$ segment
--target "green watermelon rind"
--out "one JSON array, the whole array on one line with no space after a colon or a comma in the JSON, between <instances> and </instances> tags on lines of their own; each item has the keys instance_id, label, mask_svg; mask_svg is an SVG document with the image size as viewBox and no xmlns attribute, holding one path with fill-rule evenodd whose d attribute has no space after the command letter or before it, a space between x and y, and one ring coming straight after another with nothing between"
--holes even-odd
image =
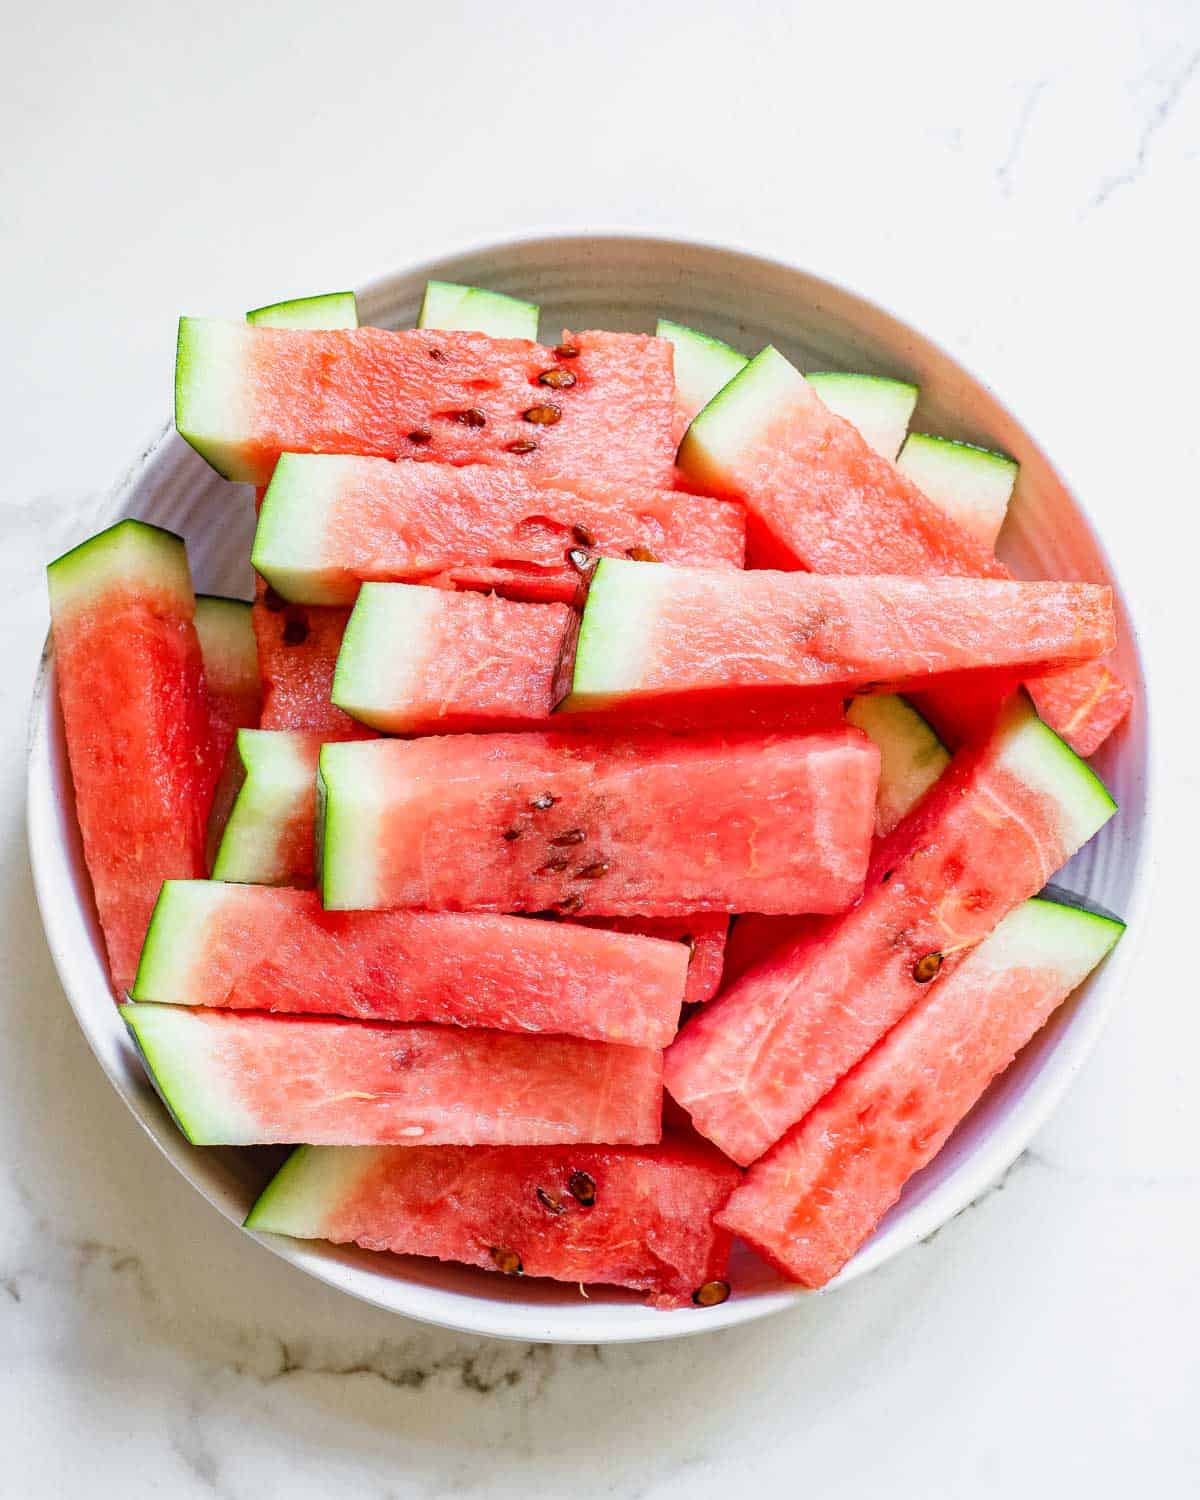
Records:
<instances>
[{"instance_id":1,"label":"green watermelon rind","mask_svg":"<svg viewBox=\"0 0 1200 1500\"><path fill-rule=\"evenodd\" d=\"M234 746L245 777L234 800L213 862L212 877L215 881L245 884L289 884L289 876L276 877L263 856L277 848L280 833L295 812L297 801L311 793L315 772L297 752L297 740L311 738L302 731L239 729Z\"/></svg>"},{"instance_id":2,"label":"green watermelon rind","mask_svg":"<svg viewBox=\"0 0 1200 1500\"><path fill-rule=\"evenodd\" d=\"M908 813L939 778L950 762L950 754L928 722L902 697L891 693L854 698L846 711L847 721L864 732L881 750L881 765L876 808L886 817L880 831L886 832Z\"/></svg>"},{"instance_id":3,"label":"green watermelon rind","mask_svg":"<svg viewBox=\"0 0 1200 1500\"><path fill-rule=\"evenodd\" d=\"M903 443L919 396L919 388L914 384L890 377L844 372L812 372L805 377L828 409L854 426L869 446L889 461L895 461Z\"/></svg>"},{"instance_id":4,"label":"green watermelon rind","mask_svg":"<svg viewBox=\"0 0 1200 1500\"><path fill-rule=\"evenodd\" d=\"M257 1198L244 1221L244 1227L253 1231L283 1234L293 1238L321 1238L330 1213L347 1196L370 1169L384 1148L367 1146L323 1147L301 1145L291 1153Z\"/></svg>"},{"instance_id":5,"label":"green watermelon rind","mask_svg":"<svg viewBox=\"0 0 1200 1500\"><path fill-rule=\"evenodd\" d=\"M228 1081L210 1044L215 1041L202 1013L174 1005L130 1002L120 1010L154 1087L183 1135L193 1145L253 1143L256 1123L229 1091Z\"/></svg>"},{"instance_id":6,"label":"green watermelon rind","mask_svg":"<svg viewBox=\"0 0 1200 1500\"><path fill-rule=\"evenodd\" d=\"M335 329L354 328L359 326L356 296L353 291L341 291L276 302L246 312L246 321L252 325L292 329Z\"/></svg>"},{"instance_id":7,"label":"green watermelon rind","mask_svg":"<svg viewBox=\"0 0 1200 1500\"><path fill-rule=\"evenodd\" d=\"M368 726L395 733L406 732L416 724L410 712L406 720L403 707L410 702L401 673L422 658L421 646L433 621L441 613L441 591L416 585L366 582L362 585L343 634L332 681L331 702L345 713Z\"/></svg>"},{"instance_id":8,"label":"green watermelon rind","mask_svg":"<svg viewBox=\"0 0 1200 1500\"><path fill-rule=\"evenodd\" d=\"M734 455L751 447L765 432L775 414L776 403L790 392L803 389L804 377L774 346L768 345L739 371L694 418L682 440L677 455L677 465L689 478L701 482L718 479L719 472Z\"/></svg>"},{"instance_id":9,"label":"green watermelon rind","mask_svg":"<svg viewBox=\"0 0 1200 1500\"><path fill-rule=\"evenodd\" d=\"M322 747L318 763L315 833L317 881L326 910L370 909L375 903L371 873L377 870L378 856L372 840L377 821L369 816L359 816L355 794L364 794L368 806L371 800L371 769L368 762L372 745L387 745L387 741L333 742Z\"/></svg>"},{"instance_id":10,"label":"green watermelon rind","mask_svg":"<svg viewBox=\"0 0 1200 1500\"><path fill-rule=\"evenodd\" d=\"M285 600L312 605L345 605L353 602L358 590L357 580L322 581L319 563L328 515L343 489L343 474L358 467L356 459L340 455L281 453L261 504L251 555L252 566Z\"/></svg>"},{"instance_id":11,"label":"green watermelon rind","mask_svg":"<svg viewBox=\"0 0 1200 1500\"><path fill-rule=\"evenodd\" d=\"M430 280L426 285L417 324L417 328L444 331L478 332L494 338L518 338L537 341L540 306L505 294L473 286Z\"/></svg>"},{"instance_id":12,"label":"green watermelon rind","mask_svg":"<svg viewBox=\"0 0 1200 1500\"><path fill-rule=\"evenodd\" d=\"M46 567L52 617L76 603L98 597L119 582L150 586L176 594L185 612L191 612L195 600L184 540L176 534L140 520L126 518L59 556Z\"/></svg>"},{"instance_id":13,"label":"green watermelon rind","mask_svg":"<svg viewBox=\"0 0 1200 1500\"><path fill-rule=\"evenodd\" d=\"M656 585L669 586L675 570L663 564L601 558L593 570L577 639L570 692L559 706L558 712L582 711L602 707L616 700L632 700L637 698L637 663L645 658L646 646L651 637L660 590Z\"/></svg>"},{"instance_id":14,"label":"green watermelon rind","mask_svg":"<svg viewBox=\"0 0 1200 1500\"><path fill-rule=\"evenodd\" d=\"M181 317L179 322L175 376L175 426L181 437L223 477L236 481L255 482L255 468L247 462L242 441L236 436L244 427L243 408L247 399L246 364L254 332L253 326L218 319Z\"/></svg>"},{"instance_id":15,"label":"green watermelon rind","mask_svg":"<svg viewBox=\"0 0 1200 1500\"><path fill-rule=\"evenodd\" d=\"M152 914L129 998L134 1001L161 1004L184 1005L189 1003L185 991L188 973L199 954L193 950L206 942L207 924L220 909L231 887L208 880L164 880Z\"/></svg>"},{"instance_id":16,"label":"green watermelon rind","mask_svg":"<svg viewBox=\"0 0 1200 1500\"><path fill-rule=\"evenodd\" d=\"M685 403L699 411L748 364L747 357L721 340L665 318L659 318L655 330L656 336L671 342L674 347L674 364L676 386Z\"/></svg>"},{"instance_id":17,"label":"green watermelon rind","mask_svg":"<svg viewBox=\"0 0 1200 1500\"><path fill-rule=\"evenodd\" d=\"M909 433L896 460L897 467L934 503L966 527L993 544L1004 520L1019 474L1018 462L1000 453L958 440L921 433Z\"/></svg>"},{"instance_id":18,"label":"green watermelon rind","mask_svg":"<svg viewBox=\"0 0 1200 1500\"><path fill-rule=\"evenodd\" d=\"M1042 793L1057 806L1063 863L1087 842L1114 814L1118 806L1094 770L1037 716L1023 692L1016 695L998 732L1003 738L997 761L1027 786Z\"/></svg>"},{"instance_id":19,"label":"green watermelon rind","mask_svg":"<svg viewBox=\"0 0 1200 1500\"><path fill-rule=\"evenodd\" d=\"M1073 987L1081 982L1113 948L1124 933L1126 925L1121 919L1045 897L1030 898L1010 912L972 952L971 961L974 966L985 963L999 972L1012 969L1048 967L1069 976Z\"/></svg>"}]
</instances>

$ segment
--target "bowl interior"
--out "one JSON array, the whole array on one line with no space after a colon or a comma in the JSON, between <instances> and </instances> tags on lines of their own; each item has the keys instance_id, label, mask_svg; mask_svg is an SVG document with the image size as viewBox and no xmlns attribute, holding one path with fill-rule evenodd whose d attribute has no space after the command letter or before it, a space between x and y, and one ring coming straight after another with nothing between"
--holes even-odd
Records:
<instances>
[{"instance_id":1,"label":"bowl interior","mask_svg":"<svg viewBox=\"0 0 1200 1500\"><path fill-rule=\"evenodd\" d=\"M922 388L914 427L1002 448L1021 462L1020 480L1000 553L1020 575L1117 581L1099 542L1063 479L1033 438L988 389L942 351L875 306L818 278L756 257L714 247L648 238L545 238L486 247L371 282L358 293L362 322L391 327L412 326L428 277L488 286L541 303L543 338L553 343L563 327L651 330L661 314L698 327L751 352L772 341L803 369L845 369L903 376ZM30 742L29 833L35 879L50 946L68 997L104 1069L137 1117L183 1174L227 1217L239 1223L280 1153L191 1147L175 1130L143 1073L109 993L74 811L49 653L35 692ZM573 1287L506 1280L461 1267L262 1236L277 1253L321 1279L380 1306L444 1326L528 1340L607 1342L683 1335L760 1317L803 1296L746 1252L735 1265L736 1295L721 1307L696 1314L654 1312L621 1293L596 1291L585 1301ZM930 1167L915 1177L875 1235L837 1279L845 1283L932 1232L978 1194L1014 1159L1084 1060L1133 953L1128 939L995 1084ZM114 493L110 514L138 516L184 534L198 590L250 597L253 506L250 490L224 482L167 427ZM1120 813L1056 880L1057 885L1132 920L1147 839L1146 719L1135 632L1119 597L1122 630L1118 665L1139 696L1133 717L1096 758L1097 768L1120 804Z\"/></svg>"}]
</instances>

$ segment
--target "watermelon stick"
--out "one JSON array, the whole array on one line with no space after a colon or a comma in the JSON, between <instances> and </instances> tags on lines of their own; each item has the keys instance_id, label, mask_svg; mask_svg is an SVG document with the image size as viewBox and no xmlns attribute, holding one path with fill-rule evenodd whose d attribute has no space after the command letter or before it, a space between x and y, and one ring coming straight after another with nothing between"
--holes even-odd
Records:
<instances>
[{"instance_id":1,"label":"watermelon stick","mask_svg":"<svg viewBox=\"0 0 1200 1500\"><path fill-rule=\"evenodd\" d=\"M247 1229L308 1239L317 1238L466 1263L511 1276L549 1277L566 1283L619 1285L642 1292L655 1307L713 1306L728 1297L727 1264L731 1235L713 1225L713 1217L740 1179L740 1172L714 1150L696 1142L671 1141L651 1147L494 1148L470 1147L344 1148L303 1146L291 1155L263 1192L246 1219Z\"/></svg>"},{"instance_id":2,"label":"watermelon stick","mask_svg":"<svg viewBox=\"0 0 1200 1500\"><path fill-rule=\"evenodd\" d=\"M841 917L815 924L763 960L687 1023L666 1055L666 1085L700 1130L733 1159L748 1165L801 1118L916 1002L926 984L942 981L1007 912L1042 888L1051 875L1114 814L1114 803L1088 767L1038 719L1023 696L1014 697L991 740L973 751L961 751L933 789L873 853L865 894L857 906Z\"/></svg>"},{"instance_id":3,"label":"watermelon stick","mask_svg":"<svg viewBox=\"0 0 1200 1500\"><path fill-rule=\"evenodd\" d=\"M154 1084L189 1141L196 1145L312 1144L648 1144L661 1135L661 1053L653 1050L569 1037L414 1024L404 1025L130 1003L121 1010Z\"/></svg>"},{"instance_id":4,"label":"watermelon stick","mask_svg":"<svg viewBox=\"0 0 1200 1500\"><path fill-rule=\"evenodd\" d=\"M911 1175L930 1162L989 1084L1117 942L1124 929L1121 922L1046 900L1031 899L1011 912L962 962L944 982L930 988L877 1046L753 1167L717 1220L744 1238L788 1276L813 1288L826 1284L864 1242Z\"/></svg>"}]
</instances>

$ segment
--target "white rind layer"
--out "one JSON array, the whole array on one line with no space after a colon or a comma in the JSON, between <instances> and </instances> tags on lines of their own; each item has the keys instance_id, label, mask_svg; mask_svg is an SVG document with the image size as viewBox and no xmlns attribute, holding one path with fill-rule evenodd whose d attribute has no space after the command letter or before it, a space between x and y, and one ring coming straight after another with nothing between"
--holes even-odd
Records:
<instances>
[{"instance_id":1,"label":"white rind layer","mask_svg":"<svg viewBox=\"0 0 1200 1500\"><path fill-rule=\"evenodd\" d=\"M1032 790L1040 792L1054 804L1058 813L1058 829L1062 847L1061 865L1084 845L1114 814L1116 806L1103 784L1087 764L1038 718L1022 693L1015 701L998 733L1003 737L997 761Z\"/></svg>"},{"instance_id":2,"label":"white rind layer","mask_svg":"<svg viewBox=\"0 0 1200 1500\"><path fill-rule=\"evenodd\" d=\"M652 648L658 625L660 600L669 592L680 570L661 564L601 558L593 572L577 643L571 691L560 707L560 711L579 711L601 706L613 697L636 698L643 668L652 658Z\"/></svg>"},{"instance_id":3,"label":"white rind layer","mask_svg":"<svg viewBox=\"0 0 1200 1500\"><path fill-rule=\"evenodd\" d=\"M245 320L252 325L296 329L337 329L359 327L356 298L353 291L342 291L283 301L248 311Z\"/></svg>"},{"instance_id":4,"label":"white rind layer","mask_svg":"<svg viewBox=\"0 0 1200 1500\"><path fill-rule=\"evenodd\" d=\"M387 740L332 743L324 746L320 754L318 781L317 844L323 905L332 910L374 909L379 903L381 809L399 807L402 793L396 783L391 745ZM423 795L419 786L411 786L407 793L414 798Z\"/></svg>"},{"instance_id":5,"label":"white rind layer","mask_svg":"<svg viewBox=\"0 0 1200 1500\"><path fill-rule=\"evenodd\" d=\"M671 342L674 347L674 371L676 388L683 404L688 410L699 411L748 364L746 357L724 342L666 319L659 319L655 331L657 336Z\"/></svg>"},{"instance_id":6,"label":"white rind layer","mask_svg":"<svg viewBox=\"0 0 1200 1500\"><path fill-rule=\"evenodd\" d=\"M417 326L445 331L479 332L494 338L520 338L536 341L538 333L539 306L507 295L482 288L431 280L427 283Z\"/></svg>"},{"instance_id":7,"label":"white rind layer","mask_svg":"<svg viewBox=\"0 0 1200 1500\"><path fill-rule=\"evenodd\" d=\"M193 880L167 880L163 885L153 912L130 997L135 1001L168 1004L187 1004L192 969L204 956L210 923L235 892L235 887L215 881Z\"/></svg>"},{"instance_id":8,"label":"white rind layer","mask_svg":"<svg viewBox=\"0 0 1200 1500\"><path fill-rule=\"evenodd\" d=\"M332 685L331 702L357 720L385 731L400 733L428 719L427 709L414 716L411 698L430 654L429 630L453 597L438 589L416 585L366 582L361 588L343 637Z\"/></svg>"},{"instance_id":9,"label":"white rind layer","mask_svg":"<svg viewBox=\"0 0 1200 1500\"><path fill-rule=\"evenodd\" d=\"M961 442L914 432L908 436L896 462L899 469L934 503L987 545L993 545L1003 524L1019 472L1019 464L1003 455Z\"/></svg>"},{"instance_id":10,"label":"white rind layer","mask_svg":"<svg viewBox=\"0 0 1200 1500\"><path fill-rule=\"evenodd\" d=\"M963 970L1003 973L1021 969L1048 970L1058 975L1067 994L1076 988L1117 942L1124 930L1123 922L1052 901L1034 897L1010 912L963 962Z\"/></svg>"},{"instance_id":11,"label":"white rind layer","mask_svg":"<svg viewBox=\"0 0 1200 1500\"><path fill-rule=\"evenodd\" d=\"M326 576L322 562L325 535L337 500L362 472L362 460L351 456L283 453L278 460L260 510L251 557L252 566L286 599L313 605L342 605L352 603L358 590L357 580Z\"/></svg>"},{"instance_id":12,"label":"white rind layer","mask_svg":"<svg viewBox=\"0 0 1200 1500\"><path fill-rule=\"evenodd\" d=\"M315 769L306 751L311 736L302 732L239 729L235 745L246 777L229 814L212 869L213 880L227 882L255 882L275 855L280 834L314 793Z\"/></svg>"},{"instance_id":13,"label":"white rind layer","mask_svg":"<svg viewBox=\"0 0 1200 1500\"><path fill-rule=\"evenodd\" d=\"M300 1146L293 1152L256 1201L245 1221L245 1227L257 1231L283 1234L296 1238L323 1238L331 1214L350 1194L391 1148L370 1146Z\"/></svg>"},{"instance_id":14,"label":"white rind layer","mask_svg":"<svg viewBox=\"0 0 1200 1500\"><path fill-rule=\"evenodd\" d=\"M262 1134L255 1118L238 1097L234 1080L220 1053L220 1027L209 1023L209 1013L171 1005L126 1004L121 1012L140 1050L155 1087L192 1144L253 1144Z\"/></svg>"},{"instance_id":15,"label":"white rind layer","mask_svg":"<svg viewBox=\"0 0 1200 1500\"><path fill-rule=\"evenodd\" d=\"M903 443L919 395L918 386L892 378L841 372L814 372L806 377L826 407L856 428L866 443L888 461L895 461Z\"/></svg>"},{"instance_id":16,"label":"white rind layer","mask_svg":"<svg viewBox=\"0 0 1200 1500\"><path fill-rule=\"evenodd\" d=\"M179 323L175 384L175 423L180 435L227 479L253 482L257 473L242 460L242 435L249 429L252 400L247 368L256 331L244 322L183 317Z\"/></svg>"},{"instance_id":17,"label":"white rind layer","mask_svg":"<svg viewBox=\"0 0 1200 1500\"><path fill-rule=\"evenodd\" d=\"M885 834L910 811L938 779L950 761L950 755L926 720L902 698L892 693L855 698L846 712L847 721L863 731L881 750L881 767L877 803L877 830Z\"/></svg>"},{"instance_id":18,"label":"white rind layer","mask_svg":"<svg viewBox=\"0 0 1200 1500\"><path fill-rule=\"evenodd\" d=\"M122 582L136 587L152 587L175 595L184 611L194 608L194 595L185 546L180 536L137 520L124 520L91 538L50 563L47 570L51 615L57 619L77 604L99 597Z\"/></svg>"}]
</instances>

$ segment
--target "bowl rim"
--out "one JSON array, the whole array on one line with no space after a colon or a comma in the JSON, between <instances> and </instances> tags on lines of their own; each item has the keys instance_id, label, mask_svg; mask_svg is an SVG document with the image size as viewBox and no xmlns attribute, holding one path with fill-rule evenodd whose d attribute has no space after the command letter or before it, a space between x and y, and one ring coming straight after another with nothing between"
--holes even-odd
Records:
<instances>
[{"instance_id":1,"label":"bowl rim","mask_svg":"<svg viewBox=\"0 0 1200 1500\"><path fill-rule=\"evenodd\" d=\"M585 1306L458 1298L445 1308L446 1292L402 1277L388 1278L386 1296L376 1287L376 1278L336 1258L336 1247L243 1230L247 1236L289 1264L332 1287L380 1309L458 1332L525 1342L574 1344L631 1343L692 1336L755 1321L850 1284L928 1237L982 1196L1014 1163L1057 1106L1090 1055L1138 958L1154 877L1157 816L1157 755L1147 671L1136 623L1118 568L1065 471L1004 397L966 362L855 285L739 244L681 232L611 228L586 232L542 228L459 244L438 255L366 279L355 291L365 301L397 279L447 278L456 263L499 253L618 245L734 256L769 273L796 275L893 323L980 388L1036 449L1068 495L1126 615L1132 655L1137 667L1137 709L1145 725L1145 763L1140 769L1142 807L1137 864L1125 918L1128 933L1104 964L1104 982L1087 1008L1086 1018L1055 1044L1054 1061L955 1172L952 1183L910 1209L903 1237L881 1249L874 1235L829 1285L817 1293L798 1286L766 1291L707 1310L703 1319L660 1314L647 1320L645 1307L604 1302L608 1319L592 1321ZM39 779L47 773L46 720L54 662L48 631L33 686L27 733L26 815L28 848L35 892L52 961L74 1015L106 1077L146 1133L179 1173L229 1222L242 1228L241 1208L197 1167L191 1148L161 1109L154 1114L107 1057L84 1003L68 980L67 941L43 851L44 844ZM99 515L114 521L174 434L170 419L159 427L109 490Z\"/></svg>"}]
</instances>

